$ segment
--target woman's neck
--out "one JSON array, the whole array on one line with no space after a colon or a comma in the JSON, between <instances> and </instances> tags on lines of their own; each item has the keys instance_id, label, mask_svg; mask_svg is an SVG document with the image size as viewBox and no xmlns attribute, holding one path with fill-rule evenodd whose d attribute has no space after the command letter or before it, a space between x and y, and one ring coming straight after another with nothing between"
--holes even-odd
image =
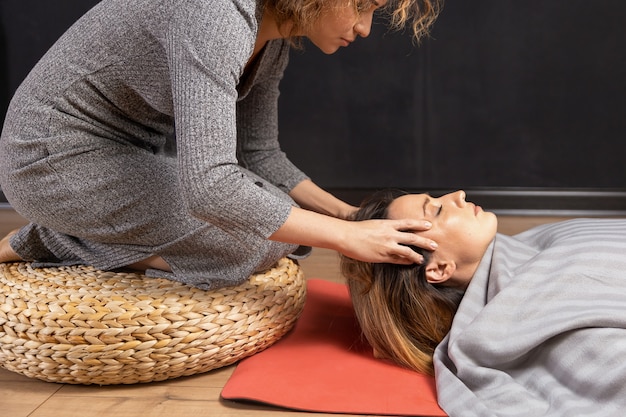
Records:
<instances>
[{"instance_id":1,"label":"woman's neck","mask_svg":"<svg viewBox=\"0 0 626 417\"><path fill-rule=\"evenodd\" d=\"M278 25L272 13L267 10L265 10L263 14L257 35L253 54L251 60L261 51L268 41L276 39L284 38Z\"/></svg>"}]
</instances>

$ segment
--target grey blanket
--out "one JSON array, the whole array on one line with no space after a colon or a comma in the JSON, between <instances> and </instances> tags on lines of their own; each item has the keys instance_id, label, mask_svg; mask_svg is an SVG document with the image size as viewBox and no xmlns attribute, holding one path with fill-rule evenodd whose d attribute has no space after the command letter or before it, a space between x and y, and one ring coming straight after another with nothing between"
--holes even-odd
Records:
<instances>
[{"instance_id":1,"label":"grey blanket","mask_svg":"<svg viewBox=\"0 0 626 417\"><path fill-rule=\"evenodd\" d=\"M545 225L512 237L498 234L488 250L463 299L450 332L434 353L439 403L451 417L490 416L626 416L626 220L597 220L585 219Z\"/></svg>"}]
</instances>

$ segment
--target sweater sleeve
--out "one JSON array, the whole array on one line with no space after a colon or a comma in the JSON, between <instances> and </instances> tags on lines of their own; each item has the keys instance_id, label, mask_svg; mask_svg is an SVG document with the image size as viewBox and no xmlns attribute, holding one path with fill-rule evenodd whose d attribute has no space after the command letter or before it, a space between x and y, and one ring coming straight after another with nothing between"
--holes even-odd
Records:
<instances>
[{"instance_id":1,"label":"sweater sleeve","mask_svg":"<svg viewBox=\"0 0 626 417\"><path fill-rule=\"evenodd\" d=\"M263 54L254 85L237 106L238 154L239 163L246 168L267 180L287 193L299 183L308 177L294 165L289 160L281 149L278 139L278 111L279 85L288 62L289 52L289 45L284 40L276 40L268 43Z\"/></svg>"},{"instance_id":2,"label":"sweater sleeve","mask_svg":"<svg viewBox=\"0 0 626 417\"><path fill-rule=\"evenodd\" d=\"M236 110L238 94L236 88L247 61L253 49L257 30L257 3L250 0L185 0L171 19L167 42L169 64L171 71L173 99L182 195L191 214L245 239L251 232L267 238L287 220L291 207L289 202L274 196L257 186L243 175L238 164L236 152L237 143Z\"/></svg>"}]
</instances>

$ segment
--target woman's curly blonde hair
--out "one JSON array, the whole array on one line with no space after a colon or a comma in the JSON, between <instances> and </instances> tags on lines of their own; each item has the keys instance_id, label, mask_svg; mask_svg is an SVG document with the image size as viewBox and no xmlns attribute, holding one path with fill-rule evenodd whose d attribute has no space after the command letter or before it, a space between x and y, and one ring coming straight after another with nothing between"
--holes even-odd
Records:
<instances>
[{"instance_id":1,"label":"woman's curly blonde hair","mask_svg":"<svg viewBox=\"0 0 626 417\"><path fill-rule=\"evenodd\" d=\"M430 28L436 19L443 5L443 0L389 0L381 10L389 15L389 25L391 29L400 30L410 27L415 41L418 42L429 33ZM336 6L338 0L265 0L265 7L269 8L275 17L279 27L286 22L290 22L291 26L289 36L304 32L317 22L323 11ZM361 6L360 2L369 0L349 0L358 12Z\"/></svg>"}]
</instances>

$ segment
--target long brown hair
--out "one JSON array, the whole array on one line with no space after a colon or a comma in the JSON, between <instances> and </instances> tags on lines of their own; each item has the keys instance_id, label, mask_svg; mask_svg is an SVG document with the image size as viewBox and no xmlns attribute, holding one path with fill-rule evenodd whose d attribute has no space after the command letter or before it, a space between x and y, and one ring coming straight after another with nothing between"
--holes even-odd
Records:
<instances>
[{"instance_id":1,"label":"long brown hair","mask_svg":"<svg viewBox=\"0 0 626 417\"><path fill-rule=\"evenodd\" d=\"M392 29L401 30L407 26L411 28L414 39L418 42L428 34L430 28L436 19L443 6L443 0L389 0L382 9L390 16L389 24ZM289 36L306 31L319 19L324 10L335 5L338 0L264 0L264 5L273 13L279 26L288 21L292 23ZM355 10L359 11L359 2L369 0L347 0L353 3Z\"/></svg>"},{"instance_id":2,"label":"long brown hair","mask_svg":"<svg viewBox=\"0 0 626 417\"><path fill-rule=\"evenodd\" d=\"M428 261L430 252L414 247L425 259L423 264L405 265L368 263L341 256L341 270L347 280L356 316L367 340L378 354L403 366L427 374L434 374L432 358L436 347L443 339L449 330L455 313L464 293L462 289L432 284L428 283L425 274L425 266ZM387 218L388 207L395 198L406 193L394 190L388 190L374 194L364 202L353 218L354 221L381 218Z\"/></svg>"}]
</instances>

